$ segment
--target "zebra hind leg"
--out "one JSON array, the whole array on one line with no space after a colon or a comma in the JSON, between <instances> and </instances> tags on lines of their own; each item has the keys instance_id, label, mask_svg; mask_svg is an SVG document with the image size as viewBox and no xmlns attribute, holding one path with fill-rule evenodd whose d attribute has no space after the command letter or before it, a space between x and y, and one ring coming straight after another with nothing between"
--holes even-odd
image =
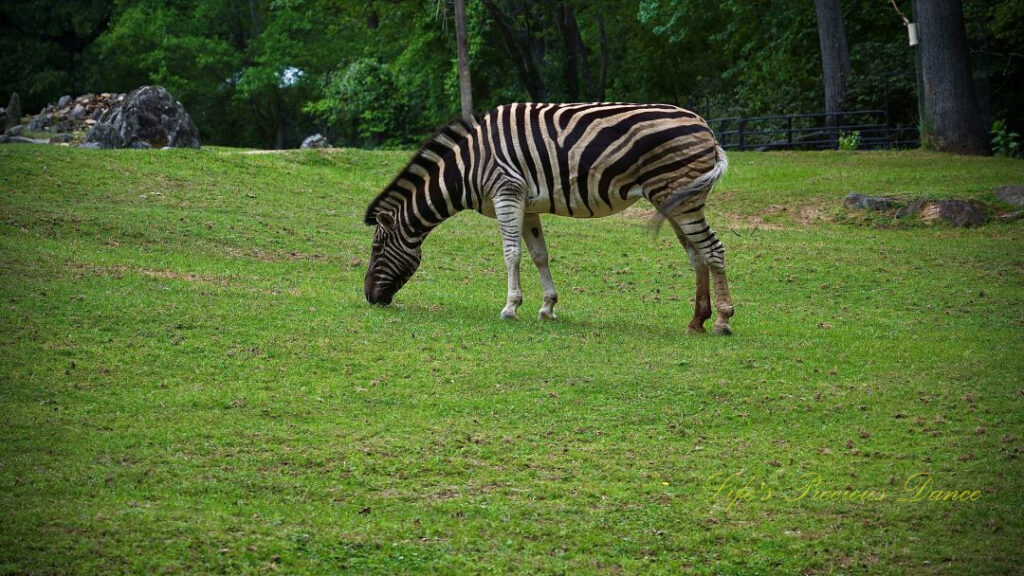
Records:
<instances>
[{"instance_id":1,"label":"zebra hind leg","mask_svg":"<svg viewBox=\"0 0 1024 576\"><path fill-rule=\"evenodd\" d=\"M557 293L555 289L549 266L549 259L540 219L539 214L525 214L523 228L525 241L534 263L538 270L544 295L543 304L538 314L538 318L542 320L552 320L556 319L553 309L558 300Z\"/></svg>"},{"instance_id":2,"label":"zebra hind leg","mask_svg":"<svg viewBox=\"0 0 1024 576\"><path fill-rule=\"evenodd\" d=\"M712 330L714 334L728 335L732 333L728 320L733 316L734 310L728 285L725 266L725 248L707 222L703 209L704 197L699 197L680 207L669 217L678 233L685 238L686 244L697 252L700 260L710 273L711 279L715 294L715 305L717 316ZM694 319L701 323L699 305ZM701 282L700 272L697 268L698 284ZM700 286L698 285L698 299L700 299Z\"/></svg>"},{"instance_id":3,"label":"zebra hind leg","mask_svg":"<svg viewBox=\"0 0 1024 576\"><path fill-rule=\"evenodd\" d=\"M704 324L712 315L710 293L710 275L708 266L704 262L699 251L688 241L682 230L674 221L670 220L677 237L686 250L695 274L695 282L694 315L687 327L687 333L694 334L702 334L706 332Z\"/></svg>"}]
</instances>

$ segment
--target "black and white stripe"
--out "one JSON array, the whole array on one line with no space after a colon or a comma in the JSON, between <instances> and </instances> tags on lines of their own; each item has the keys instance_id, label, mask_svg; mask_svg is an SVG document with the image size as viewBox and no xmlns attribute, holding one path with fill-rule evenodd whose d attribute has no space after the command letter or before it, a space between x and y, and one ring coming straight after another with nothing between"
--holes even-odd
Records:
<instances>
[{"instance_id":1,"label":"black and white stripe","mask_svg":"<svg viewBox=\"0 0 1024 576\"><path fill-rule=\"evenodd\" d=\"M716 295L724 332L732 309L724 276L724 248L703 216L707 194L723 174L728 162L705 122L695 114L674 106L617 103L553 104L522 103L502 106L488 113L475 123L451 122L428 141L388 187L370 204L364 221L377 227L366 284L367 298L372 302L388 301L419 265L419 247L430 230L460 210L474 210L497 219L503 235L506 263L509 273L509 294L503 317L513 317L521 299L517 272L523 239L540 271L546 294L542 317L553 317L554 289L547 266L547 256L537 215L545 213L582 218L605 216L619 212L644 197L658 208L659 218L669 220L689 252L700 281L700 265L708 268L715 277Z\"/></svg>"}]
</instances>

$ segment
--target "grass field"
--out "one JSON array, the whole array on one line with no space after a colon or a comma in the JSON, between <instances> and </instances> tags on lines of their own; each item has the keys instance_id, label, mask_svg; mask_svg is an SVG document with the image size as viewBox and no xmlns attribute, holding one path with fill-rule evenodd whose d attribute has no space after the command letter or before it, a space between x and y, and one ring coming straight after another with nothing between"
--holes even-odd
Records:
<instances>
[{"instance_id":1,"label":"grass field","mask_svg":"<svg viewBox=\"0 0 1024 576\"><path fill-rule=\"evenodd\" d=\"M532 263L523 264L525 301L519 323L497 320L505 297L505 274L495 221L465 213L442 226L425 244L423 266L388 308L369 307L361 294L372 232L360 223L365 205L406 161L408 153L343 150L249 155L230 150L113 152L38 146L0 146L0 574L396 574L1013 574L1024 564L1024 226L1020 221L964 230L881 217L850 217L838 208L845 193L993 199L996 186L1024 183L1024 161L918 153L734 153L730 174L709 200L710 218L726 244L736 312L732 337L684 336L694 288L687 258L671 233L651 236L643 209L595 221L548 218L544 224L560 299L556 323L535 320L542 296ZM956 491L958 500L931 501L932 491Z\"/></svg>"}]
</instances>

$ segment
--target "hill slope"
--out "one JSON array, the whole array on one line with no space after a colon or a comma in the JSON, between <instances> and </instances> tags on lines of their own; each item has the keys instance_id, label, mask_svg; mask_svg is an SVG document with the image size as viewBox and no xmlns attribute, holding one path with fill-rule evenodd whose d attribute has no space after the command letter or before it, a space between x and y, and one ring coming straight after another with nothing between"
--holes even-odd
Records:
<instances>
[{"instance_id":1,"label":"hill slope","mask_svg":"<svg viewBox=\"0 0 1024 576\"><path fill-rule=\"evenodd\" d=\"M995 186L1024 183L1024 163L915 153L819 153L733 154L731 175L710 198L711 218L727 247L736 310L732 338L686 337L694 281L684 252L669 233L651 237L641 210L598 221L544 220L561 300L554 324L531 318L541 299L534 269L525 261L523 322L499 322L506 280L496 224L474 214L460 215L426 241L422 268L389 308L370 308L361 296L371 231L360 223L364 207L406 161L407 153L351 151L244 154L229 150L102 152L51 147L0 147L0 420L0 573L399 573L895 573L1002 574L1020 566L1024 365L1024 229L1019 222L956 230L874 218L856 225L835 208L847 192L991 198ZM933 490L955 491L964 501L928 501Z\"/></svg>"}]
</instances>

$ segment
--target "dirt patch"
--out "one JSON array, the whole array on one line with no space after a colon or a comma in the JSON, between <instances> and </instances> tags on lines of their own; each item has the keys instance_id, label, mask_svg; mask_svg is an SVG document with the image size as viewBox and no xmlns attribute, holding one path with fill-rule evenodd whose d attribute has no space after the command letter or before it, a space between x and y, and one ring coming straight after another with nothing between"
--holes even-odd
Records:
<instances>
[{"instance_id":1,"label":"dirt patch","mask_svg":"<svg viewBox=\"0 0 1024 576\"><path fill-rule=\"evenodd\" d=\"M124 274L140 274L154 278L187 281L185 282L224 286L231 285L231 280L225 277L180 272L169 270L162 270L142 268L134 268L126 266L118 266L102 267L78 264L72 264L73 268L79 270L77 276L89 275L108 276L120 279Z\"/></svg>"},{"instance_id":2,"label":"dirt patch","mask_svg":"<svg viewBox=\"0 0 1024 576\"><path fill-rule=\"evenodd\" d=\"M804 206L799 209L796 218L801 224L808 225L823 222L828 222L832 220L821 208L812 206Z\"/></svg>"},{"instance_id":3,"label":"dirt patch","mask_svg":"<svg viewBox=\"0 0 1024 576\"><path fill-rule=\"evenodd\" d=\"M717 230L726 228L743 229L780 230L786 228L785 223L765 221L767 217L782 215L791 219L801 226L808 226L832 221L831 217L819 206L803 206L795 211L780 205L769 205L758 213L752 214L740 214L732 212L720 212L713 210L708 210L708 219ZM630 220L641 221L650 221L654 216L656 211L652 208L630 208L622 213L622 217Z\"/></svg>"},{"instance_id":4,"label":"dirt patch","mask_svg":"<svg viewBox=\"0 0 1024 576\"><path fill-rule=\"evenodd\" d=\"M291 295L299 295L302 291L295 287L275 287L255 286L254 282L258 278L246 277L220 276L190 273L163 269L134 268L126 266L101 267L71 263L71 267L77 269L76 279L87 275L109 276L120 280L125 274L139 274L153 278L168 280L175 280L205 286L230 287L247 292L271 295L278 295L284 293Z\"/></svg>"}]
</instances>

